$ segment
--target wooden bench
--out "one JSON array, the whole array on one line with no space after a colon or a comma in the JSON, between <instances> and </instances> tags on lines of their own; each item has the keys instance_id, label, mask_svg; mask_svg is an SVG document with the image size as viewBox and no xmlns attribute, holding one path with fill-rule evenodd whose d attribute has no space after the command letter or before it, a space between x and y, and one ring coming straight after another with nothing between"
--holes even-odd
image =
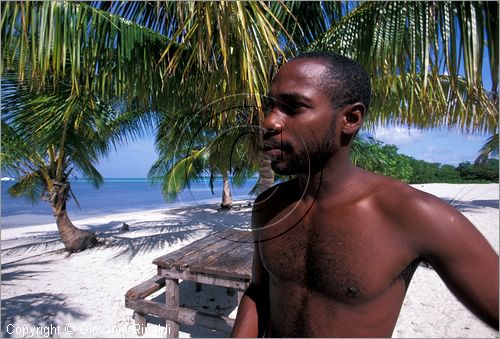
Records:
<instances>
[{"instance_id":1,"label":"wooden bench","mask_svg":"<svg viewBox=\"0 0 500 339\"><path fill-rule=\"evenodd\" d=\"M231 330L235 321L231 318L202 312L180 306L179 295L179 279L204 284L220 286L238 291L238 305L244 290L248 287L251 277L251 265L253 253L253 238L251 232L229 229L223 232L217 232L196 241L178 250L156 258L153 262L157 267L157 274L144 282L130 289L125 295L125 306L134 310L134 316L139 335L143 335L146 325L145 315L152 315L166 319L167 337L178 337L180 323L188 325L196 325L218 330L228 334ZM145 299L149 296L165 287L165 304Z\"/></svg>"}]
</instances>

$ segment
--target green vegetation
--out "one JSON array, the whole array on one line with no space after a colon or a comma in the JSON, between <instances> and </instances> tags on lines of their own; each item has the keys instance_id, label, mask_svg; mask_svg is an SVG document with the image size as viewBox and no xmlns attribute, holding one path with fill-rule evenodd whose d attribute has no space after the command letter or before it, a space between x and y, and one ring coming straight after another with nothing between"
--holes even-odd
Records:
<instances>
[{"instance_id":1,"label":"green vegetation","mask_svg":"<svg viewBox=\"0 0 500 339\"><path fill-rule=\"evenodd\" d=\"M462 162L456 167L449 165L437 163L431 163L398 153L398 148L393 145L384 145L381 141L371 140L366 149L374 157L378 158L379 162L370 162L360 161L356 162L358 166L376 173L396 178L410 184L431 183L476 183L499 182L499 159L488 159L478 163Z\"/></svg>"}]
</instances>

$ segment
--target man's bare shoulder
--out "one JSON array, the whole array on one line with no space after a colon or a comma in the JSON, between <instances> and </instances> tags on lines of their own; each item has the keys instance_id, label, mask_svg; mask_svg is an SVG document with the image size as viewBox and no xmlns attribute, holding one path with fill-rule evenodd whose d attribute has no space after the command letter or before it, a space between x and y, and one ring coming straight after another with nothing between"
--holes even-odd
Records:
<instances>
[{"instance_id":1,"label":"man's bare shoulder","mask_svg":"<svg viewBox=\"0 0 500 339\"><path fill-rule=\"evenodd\" d=\"M395 179L387 177L380 177L377 188L373 193L373 198L378 207L395 215L399 215L404 216L409 214L412 215L418 211L418 216L425 217L426 215L435 217L437 213L445 214L454 213L459 213L454 208L440 198L436 196L415 188L410 185Z\"/></svg>"},{"instance_id":2,"label":"man's bare shoulder","mask_svg":"<svg viewBox=\"0 0 500 339\"><path fill-rule=\"evenodd\" d=\"M406 235L409 242L415 245L421 253L427 251L429 247L440 247L449 241L451 241L459 235L477 233L476 229L465 216L452 206L445 201L431 194L422 191L402 182L389 178L383 178L379 187L373 194L373 201L378 210L385 215L387 220L391 220L391 224L401 232Z\"/></svg>"},{"instance_id":3,"label":"man's bare shoulder","mask_svg":"<svg viewBox=\"0 0 500 339\"><path fill-rule=\"evenodd\" d=\"M285 208L293 202L300 198L298 195L298 183L296 179L294 179L287 181L278 183L269 188L257 196L253 206L252 215L252 225L258 225L263 223L273 216L276 212Z\"/></svg>"},{"instance_id":4,"label":"man's bare shoulder","mask_svg":"<svg viewBox=\"0 0 500 339\"><path fill-rule=\"evenodd\" d=\"M461 215L458 211L443 200L441 198L418 189L410 185L395 179L387 177L379 176L376 187L373 191L371 198L376 207L390 216L392 216L410 225L414 222L421 223L425 221L445 219L453 215Z\"/></svg>"}]
</instances>

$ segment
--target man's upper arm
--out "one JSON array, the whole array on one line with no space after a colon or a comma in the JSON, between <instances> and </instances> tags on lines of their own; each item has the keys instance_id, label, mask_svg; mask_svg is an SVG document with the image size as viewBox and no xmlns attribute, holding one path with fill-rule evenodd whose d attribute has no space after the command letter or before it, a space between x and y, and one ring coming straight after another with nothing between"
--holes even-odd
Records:
<instances>
[{"instance_id":1,"label":"man's upper arm","mask_svg":"<svg viewBox=\"0 0 500 339\"><path fill-rule=\"evenodd\" d=\"M498 328L499 285L499 257L487 240L467 218L446 203L435 197L426 194L422 194L413 200L409 206L410 212L411 228L410 235L418 253L429 261L433 267L457 298L462 302L474 313L484 321L493 327Z\"/></svg>"},{"instance_id":2,"label":"man's upper arm","mask_svg":"<svg viewBox=\"0 0 500 339\"><path fill-rule=\"evenodd\" d=\"M262 193L255 201L251 219L252 231L254 235L254 249L252 265L252 283L260 288L267 287L268 283L268 274L263 265L260 253L259 247L260 231L259 229L265 224L267 217L267 213L268 209L263 205L267 205L265 198L266 191L263 195Z\"/></svg>"}]
</instances>

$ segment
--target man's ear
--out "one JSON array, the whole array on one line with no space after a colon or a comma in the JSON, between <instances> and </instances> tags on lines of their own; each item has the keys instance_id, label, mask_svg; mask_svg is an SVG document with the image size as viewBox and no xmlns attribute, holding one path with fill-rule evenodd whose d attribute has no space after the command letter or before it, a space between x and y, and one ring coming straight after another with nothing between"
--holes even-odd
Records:
<instances>
[{"instance_id":1,"label":"man's ear","mask_svg":"<svg viewBox=\"0 0 500 339\"><path fill-rule=\"evenodd\" d=\"M345 110L343 116L343 120L342 133L349 135L355 134L361 127L363 123L366 109L365 105L361 102L357 102L348 106Z\"/></svg>"}]
</instances>

